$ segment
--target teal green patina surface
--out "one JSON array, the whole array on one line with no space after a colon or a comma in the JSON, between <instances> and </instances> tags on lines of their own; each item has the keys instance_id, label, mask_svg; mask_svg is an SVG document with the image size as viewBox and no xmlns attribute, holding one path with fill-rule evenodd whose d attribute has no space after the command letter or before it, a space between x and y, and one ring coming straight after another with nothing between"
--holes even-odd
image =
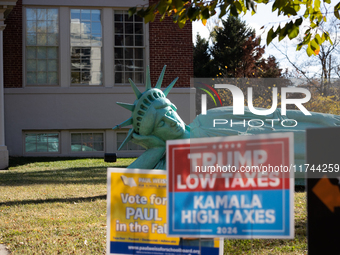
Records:
<instances>
[{"instance_id":1,"label":"teal green patina surface","mask_svg":"<svg viewBox=\"0 0 340 255\"><path fill-rule=\"evenodd\" d=\"M129 166L129 168L152 169L165 169L166 165L165 160L165 144L166 140L207 137L238 135L244 135L263 134L277 132L285 132L289 131L294 133L294 156L296 165L301 165L305 163L305 131L307 128L328 127L340 126L340 116L330 114L314 113L310 116L305 116L301 111L295 110L287 110L287 116L281 115L280 111L276 110L273 114L264 116L254 115L246 106L244 115L240 116L234 115L232 107L220 107L208 110L206 115L198 115L191 124L186 125L177 113L177 108L166 97L177 80L177 78L163 91L160 90L165 71L165 65L154 89L151 86L149 70L147 71L146 87L144 93L140 92L131 79L129 80L137 99L134 104L116 103L132 112L132 116L127 120L113 128L116 129L130 125L134 127L130 129L127 137L120 147L119 150L130 140L135 143L145 147L146 151ZM265 124L261 127L245 127L241 125L234 126L233 128L223 127L213 127L213 119L230 119L236 120L242 120L261 119ZM298 122L297 126L288 128L280 125L281 121L287 119L294 119ZM273 123L267 119L279 119L279 121ZM295 176L298 178L303 177L304 173Z\"/></svg>"}]
</instances>

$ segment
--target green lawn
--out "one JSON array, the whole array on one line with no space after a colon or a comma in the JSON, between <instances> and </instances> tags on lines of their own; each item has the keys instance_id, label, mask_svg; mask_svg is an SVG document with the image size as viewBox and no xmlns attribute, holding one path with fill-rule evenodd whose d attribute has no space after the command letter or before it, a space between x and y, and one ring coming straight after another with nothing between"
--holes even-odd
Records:
<instances>
[{"instance_id":1,"label":"green lawn","mask_svg":"<svg viewBox=\"0 0 340 255\"><path fill-rule=\"evenodd\" d=\"M46 158L11 158L9 170L0 172L0 243L4 243L13 254L91 254L105 254L106 240L106 167L126 167L135 159L120 159L115 163L106 163L101 159ZM295 195L295 239L291 240L226 240L225 245L225 254L307 254L306 233L306 194L298 191Z\"/></svg>"}]
</instances>

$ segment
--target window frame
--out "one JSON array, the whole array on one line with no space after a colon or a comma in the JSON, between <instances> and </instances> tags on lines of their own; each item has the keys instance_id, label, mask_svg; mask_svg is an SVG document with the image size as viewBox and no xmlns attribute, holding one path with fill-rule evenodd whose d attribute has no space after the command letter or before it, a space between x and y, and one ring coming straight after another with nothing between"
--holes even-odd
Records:
<instances>
[{"instance_id":1,"label":"window frame","mask_svg":"<svg viewBox=\"0 0 340 255\"><path fill-rule=\"evenodd\" d=\"M104 73L103 71L104 63L103 59L104 55L104 47L103 36L104 38L103 32L103 28L104 24L103 19L104 21L103 14L103 8L99 8L88 6L84 7L72 7L68 8L69 10L69 22L70 22L68 34L69 46L69 67L70 65L69 72L70 77L69 82L69 86L72 87L103 87L104 85ZM99 10L100 12L101 33L101 43L100 50L101 48L100 58L100 62L101 84L92 84L72 83L72 80L71 82L72 77L71 72L72 74L72 63L71 58L72 60L72 55L71 51L72 47L80 47L78 48L85 47L89 47L87 46L72 46L71 43L71 10L78 10L79 8L80 12L82 10Z\"/></svg>"},{"instance_id":2,"label":"window frame","mask_svg":"<svg viewBox=\"0 0 340 255\"><path fill-rule=\"evenodd\" d=\"M23 16L22 20L23 32L22 48L23 54L22 60L23 76L22 87L68 87L79 88L89 87L93 88L110 87L115 87L119 88L126 87L130 83L115 83L115 64L114 50L115 46L114 19L114 15L115 11L127 11L128 7L117 7L113 6L109 7L90 5L85 6L79 5L57 6L48 4L42 5L24 4L23 9ZM58 9L58 85L40 84L27 84L26 55L26 8L31 8ZM71 84L71 44L70 40L71 36L70 30L71 16L71 9L97 9L101 11L102 42L101 51L101 85ZM144 82L136 84L138 86L144 86L146 79L146 67L150 64L149 33L149 24L143 24L143 41L144 57L143 61L144 67Z\"/></svg>"},{"instance_id":3,"label":"window frame","mask_svg":"<svg viewBox=\"0 0 340 255\"><path fill-rule=\"evenodd\" d=\"M45 5L47 6L23 6L22 11L23 11L22 16L22 34L23 32L22 41L22 62L23 78L22 76L23 82L23 87L60 87L61 81L61 70L60 43L61 43L60 36L60 7L56 6L51 6ZM58 38L57 42L58 44L57 49L58 47L57 54L57 65L58 63L57 73L58 83L56 84L27 84L27 73L28 71L26 67L27 61L27 60L26 56L27 52L26 48L30 46L26 44L27 24L27 9L57 9L58 11L58 22L57 20L58 28ZM37 48L37 45L32 46ZM47 45L43 47L48 47L48 45Z\"/></svg>"},{"instance_id":4,"label":"window frame","mask_svg":"<svg viewBox=\"0 0 340 255\"><path fill-rule=\"evenodd\" d=\"M23 137L22 135L23 145L23 155L45 155L60 154L61 152L61 132L59 131L47 130L49 131L38 130L40 131L23 131ZM58 134L58 151L48 152L50 151L43 151L27 152L26 149L26 139L25 139L27 134Z\"/></svg>"},{"instance_id":5,"label":"window frame","mask_svg":"<svg viewBox=\"0 0 340 255\"><path fill-rule=\"evenodd\" d=\"M116 60L115 55L115 48L120 48L124 49L126 48L137 49L135 48L143 49L143 53L144 55L142 61L143 59L143 82L139 83L135 81L137 79L132 79L135 83L137 86L141 86L145 84L146 80L146 68L148 64L149 66L149 50L148 46L149 35L148 24L144 24L144 18L141 23L143 27L143 46L125 46L127 45L120 46L116 46L115 43L115 12L118 11L128 11L125 9L113 9L112 19L113 41L113 65L114 81L113 79L114 86L124 86L129 85L129 82L124 82L124 77L122 83L116 83L116 79L115 74L116 76L115 63ZM122 70L124 71L120 71L125 75L128 71ZM124 20L122 23L124 27L126 21ZM126 36L125 31L123 31L123 35ZM132 35L134 36L136 35L135 31ZM135 24L134 20L131 24ZM124 61L126 61L126 58L123 58ZM132 73L136 73L135 71ZM136 60L135 57L134 60Z\"/></svg>"},{"instance_id":6,"label":"window frame","mask_svg":"<svg viewBox=\"0 0 340 255\"><path fill-rule=\"evenodd\" d=\"M90 131L69 131L69 149L71 154L87 154L92 153L90 154L97 153L104 153L106 150L106 144L105 139L106 139L105 135L105 131L94 131L88 130ZM103 136L103 141L102 139L103 146L103 150L101 151L97 151L93 150L94 148L93 149L92 147L92 151L72 151L72 134L88 134L86 133L97 134L102 134ZM83 143L82 136L81 137L81 143ZM82 144L81 146L83 146Z\"/></svg>"}]
</instances>

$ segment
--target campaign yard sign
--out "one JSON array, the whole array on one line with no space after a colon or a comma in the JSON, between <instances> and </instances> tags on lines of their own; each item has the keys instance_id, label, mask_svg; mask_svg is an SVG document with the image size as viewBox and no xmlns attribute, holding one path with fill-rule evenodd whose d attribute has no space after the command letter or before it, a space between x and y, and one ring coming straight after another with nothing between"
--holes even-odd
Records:
<instances>
[{"instance_id":1,"label":"campaign yard sign","mask_svg":"<svg viewBox=\"0 0 340 255\"><path fill-rule=\"evenodd\" d=\"M223 254L223 245L220 240L212 241L212 247L189 246L183 243L183 239L171 237L167 237L166 207L167 203L166 190L167 183L166 172L161 170L146 170L134 169L108 168L107 219L107 254L121 255L126 254L171 255L181 254L186 255L202 254L219 255Z\"/></svg>"},{"instance_id":2,"label":"campaign yard sign","mask_svg":"<svg viewBox=\"0 0 340 255\"><path fill-rule=\"evenodd\" d=\"M169 236L182 236L244 238L293 238L294 234L294 181L293 162L294 158L292 133L206 138L167 141L167 166L169 183L167 188L168 200L167 217Z\"/></svg>"}]
</instances>

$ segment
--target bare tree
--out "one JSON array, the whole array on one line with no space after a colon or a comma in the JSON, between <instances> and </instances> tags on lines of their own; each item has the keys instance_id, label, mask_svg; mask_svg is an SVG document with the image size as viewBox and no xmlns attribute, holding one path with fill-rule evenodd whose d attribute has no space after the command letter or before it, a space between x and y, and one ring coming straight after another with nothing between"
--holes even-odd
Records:
<instances>
[{"instance_id":1,"label":"bare tree","mask_svg":"<svg viewBox=\"0 0 340 255\"><path fill-rule=\"evenodd\" d=\"M291 51L287 45L281 45L273 44L274 48L289 62L294 72L287 72L287 75L291 75L295 78L303 78L307 80L306 86L314 88L323 96L333 95L334 93L335 78L340 78L340 60L339 56L340 52L340 37L338 30L340 23L339 19L333 18L325 28L326 24L320 25L320 30L328 30L333 44L326 42L320 46L319 52L316 56L306 57L304 52L293 52L296 54L290 54ZM298 37L297 40L301 41L303 37Z\"/></svg>"}]
</instances>

